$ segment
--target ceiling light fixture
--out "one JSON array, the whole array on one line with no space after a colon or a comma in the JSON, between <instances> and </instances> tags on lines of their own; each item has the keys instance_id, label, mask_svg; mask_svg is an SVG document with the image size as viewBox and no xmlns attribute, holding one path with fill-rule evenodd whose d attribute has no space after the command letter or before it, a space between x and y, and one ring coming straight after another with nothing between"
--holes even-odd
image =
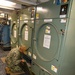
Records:
<instances>
[{"instance_id":1,"label":"ceiling light fixture","mask_svg":"<svg viewBox=\"0 0 75 75\"><path fill-rule=\"evenodd\" d=\"M0 8L12 10L14 10L14 8L16 4L16 3L10 1L4 0L0 0Z\"/></svg>"},{"instance_id":2,"label":"ceiling light fixture","mask_svg":"<svg viewBox=\"0 0 75 75\"><path fill-rule=\"evenodd\" d=\"M11 10L14 10L14 8L5 6L1 6L0 4L0 8Z\"/></svg>"},{"instance_id":3,"label":"ceiling light fixture","mask_svg":"<svg viewBox=\"0 0 75 75\"><path fill-rule=\"evenodd\" d=\"M17 4L15 3L10 1L4 0L0 0L0 5L5 6L7 6L11 7Z\"/></svg>"}]
</instances>

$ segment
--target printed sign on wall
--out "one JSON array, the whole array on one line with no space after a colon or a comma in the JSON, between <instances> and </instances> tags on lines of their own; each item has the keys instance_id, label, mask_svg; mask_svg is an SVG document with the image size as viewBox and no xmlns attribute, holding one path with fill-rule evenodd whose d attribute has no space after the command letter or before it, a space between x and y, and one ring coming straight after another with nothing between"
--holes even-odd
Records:
<instances>
[{"instance_id":1,"label":"printed sign on wall","mask_svg":"<svg viewBox=\"0 0 75 75\"><path fill-rule=\"evenodd\" d=\"M25 31L25 37L24 35L26 41L27 39L28 41L28 31Z\"/></svg>"},{"instance_id":2,"label":"printed sign on wall","mask_svg":"<svg viewBox=\"0 0 75 75\"><path fill-rule=\"evenodd\" d=\"M14 31L14 37L16 38L17 37L17 33L15 29Z\"/></svg>"},{"instance_id":3,"label":"printed sign on wall","mask_svg":"<svg viewBox=\"0 0 75 75\"><path fill-rule=\"evenodd\" d=\"M46 35L45 33L44 38L43 47L50 49L48 48L50 48L51 36L52 35Z\"/></svg>"}]
</instances>

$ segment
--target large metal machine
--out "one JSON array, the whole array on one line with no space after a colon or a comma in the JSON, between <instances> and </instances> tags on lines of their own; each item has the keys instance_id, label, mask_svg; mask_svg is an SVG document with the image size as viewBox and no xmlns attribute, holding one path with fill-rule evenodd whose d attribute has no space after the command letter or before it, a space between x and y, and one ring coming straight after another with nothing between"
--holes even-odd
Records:
<instances>
[{"instance_id":1,"label":"large metal machine","mask_svg":"<svg viewBox=\"0 0 75 75\"><path fill-rule=\"evenodd\" d=\"M49 2L43 3L37 6L36 10L36 14L35 29L34 41L33 54L33 60L32 71L37 75L74 75L75 73L75 58L74 60L75 52L75 44L74 40L75 41L74 37L75 37L74 33L75 27L75 20L74 22L75 16L74 18L75 9L74 11L75 1L73 0L50 0Z\"/></svg>"},{"instance_id":2,"label":"large metal machine","mask_svg":"<svg viewBox=\"0 0 75 75\"><path fill-rule=\"evenodd\" d=\"M10 50L11 46L10 41L10 23L9 23L10 21L6 18L0 18L0 44L2 49L5 50ZM8 22L9 24L6 23Z\"/></svg>"},{"instance_id":3,"label":"large metal machine","mask_svg":"<svg viewBox=\"0 0 75 75\"><path fill-rule=\"evenodd\" d=\"M33 35L34 21L34 16L35 12L33 12L33 17L31 12L32 10L32 8L35 9L32 7L28 7L30 8L23 9L21 10L20 15L20 21L19 34L19 45L23 45L27 47L28 49L28 54L27 54L30 58L32 54L32 39Z\"/></svg>"},{"instance_id":4,"label":"large metal machine","mask_svg":"<svg viewBox=\"0 0 75 75\"><path fill-rule=\"evenodd\" d=\"M3 50L10 50L11 46L10 43L10 25L5 24L4 26L3 24L2 33L2 44Z\"/></svg>"},{"instance_id":5,"label":"large metal machine","mask_svg":"<svg viewBox=\"0 0 75 75\"><path fill-rule=\"evenodd\" d=\"M18 36L19 32L19 19L16 13L17 12L12 12L14 13L10 16L12 16L11 26L10 30L11 28L11 45L12 49L13 47L17 47L18 45L18 38L19 34Z\"/></svg>"},{"instance_id":6,"label":"large metal machine","mask_svg":"<svg viewBox=\"0 0 75 75\"><path fill-rule=\"evenodd\" d=\"M11 45L12 47L16 47L16 46L18 42L18 31L17 24L15 23L13 23L11 27Z\"/></svg>"},{"instance_id":7,"label":"large metal machine","mask_svg":"<svg viewBox=\"0 0 75 75\"><path fill-rule=\"evenodd\" d=\"M28 8L24 10L22 9L20 16L20 19L19 19L15 21L19 24L12 24L12 30L15 42L18 41L18 42L15 46L26 45L27 48L29 48L28 53L26 57L31 57L33 61L32 62L32 66L31 68L33 72L37 75L74 75L75 73L75 58L74 60L75 52L75 38L74 40L75 34L74 36L75 24L74 26L75 22L74 19L75 19L74 15L75 11L74 9L75 5L75 1L73 0L50 0L50 1L37 5L36 9L35 7L36 12L35 13L37 14L34 14L34 10L28 9ZM36 16L36 19L34 19L34 16ZM18 34L18 37L17 35L15 34ZM35 27L34 25L35 23ZM18 31L16 30L18 29ZM15 37L17 36L17 38ZM18 28L17 27L18 25ZM14 46L14 43L13 44Z\"/></svg>"}]
</instances>

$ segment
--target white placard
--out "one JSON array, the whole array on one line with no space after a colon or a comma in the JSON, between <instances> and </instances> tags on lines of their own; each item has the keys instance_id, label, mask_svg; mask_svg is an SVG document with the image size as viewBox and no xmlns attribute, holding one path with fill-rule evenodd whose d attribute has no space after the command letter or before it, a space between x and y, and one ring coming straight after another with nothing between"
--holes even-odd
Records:
<instances>
[{"instance_id":1,"label":"white placard","mask_svg":"<svg viewBox=\"0 0 75 75\"><path fill-rule=\"evenodd\" d=\"M50 29L50 26L46 26L46 29Z\"/></svg>"},{"instance_id":2,"label":"white placard","mask_svg":"<svg viewBox=\"0 0 75 75\"><path fill-rule=\"evenodd\" d=\"M25 40L28 40L28 31L25 31Z\"/></svg>"},{"instance_id":3,"label":"white placard","mask_svg":"<svg viewBox=\"0 0 75 75\"><path fill-rule=\"evenodd\" d=\"M61 19L61 23L66 23L66 19Z\"/></svg>"},{"instance_id":4,"label":"white placard","mask_svg":"<svg viewBox=\"0 0 75 75\"><path fill-rule=\"evenodd\" d=\"M60 15L60 18L65 18L67 16L65 15Z\"/></svg>"},{"instance_id":5,"label":"white placard","mask_svg":"<svg viewBox=\"0 0 75 75\"><path fill-rule=\"evenodd\" d=\"M31 56L31 52L28 52L28 55Z\"/></svg>"},{"instance_id":6,"label":"white placard","mask_svg":"<svg viewBox=\"0 0 75 75\"><path fill-rule=\"evenodd\" d=\"M51 36L52 35L46 35L45 33L44 38L43 47L50 49L48 48L50 48Z\"/></svg>"},{"instance_id":7,"label":"white placard","mask_svg":"<svg viewBox=\"0 0 75 75\"><path fill-rule=\"evenodd\" d=\"M34 54L33 53L33 58L36 59L36 55Z\"/></svg>"},{"instance_id":8,"label":"white placard","mask_svg":"<svg viewBox=\"0 0 75 75\"><path fill-rule=\"evenodd\" d=\"M17 33L15 29L14 31L14 37L16 38L17 37Z\"/></svg>"},{"instance_id":9,"label":"white placard","mask_svg":"<svg viewBox=\"0 0 75 75\"><path fill-rule=\"evenodd\" d=\"M46 29L45 32L45 33L49 33L50 35L50 30Z\"/></svg>"},{"instance_id":10,"label":"white placard","mask_svg":"<svg viewBox=\"0 0 75 75\"><path fill-rule=\"evenodd\" d=\"M28 19L27 21L24 21L24 23L28 23Z\"/></svg>"},{"instance_id":11,"label":"white placard","mask_svg":"<svg viewBox=\"0 0 75 75\"><path fill-rule=\"evenodd\" d=\"M50 19L44 19L44 22L52 22L54 20Z\"/></svg>"},{"instance_id":12,"label":"white placard","mask_svg":"<svg viewBox=\"0 0 75 75\"><path fill-rule=\"evenodd\" d=\"M53 65L51 65L51 70L55 72L56 74L58 70L54 65Z\"/></svg>"}]
</instances>

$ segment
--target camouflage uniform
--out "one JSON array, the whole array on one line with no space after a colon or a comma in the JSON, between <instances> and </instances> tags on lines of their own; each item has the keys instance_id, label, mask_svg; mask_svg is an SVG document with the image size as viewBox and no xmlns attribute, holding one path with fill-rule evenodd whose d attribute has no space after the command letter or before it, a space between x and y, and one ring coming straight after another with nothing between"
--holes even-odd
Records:
<instances>
[{"instance_id":1,"label":"camouflage uniform","mask_svg":"<svg viewBox=\"0 0 75 75\"><path fill-rule=\"evenodd\" d=\"M8 67L10 68L12 72L18 72L19 70L19 72L23 70L17 65L21 62L21 56L19 50L19 48L15 48L11 50L8 54L6 58L6 62Z\"/></svg>"}]
</instances>

